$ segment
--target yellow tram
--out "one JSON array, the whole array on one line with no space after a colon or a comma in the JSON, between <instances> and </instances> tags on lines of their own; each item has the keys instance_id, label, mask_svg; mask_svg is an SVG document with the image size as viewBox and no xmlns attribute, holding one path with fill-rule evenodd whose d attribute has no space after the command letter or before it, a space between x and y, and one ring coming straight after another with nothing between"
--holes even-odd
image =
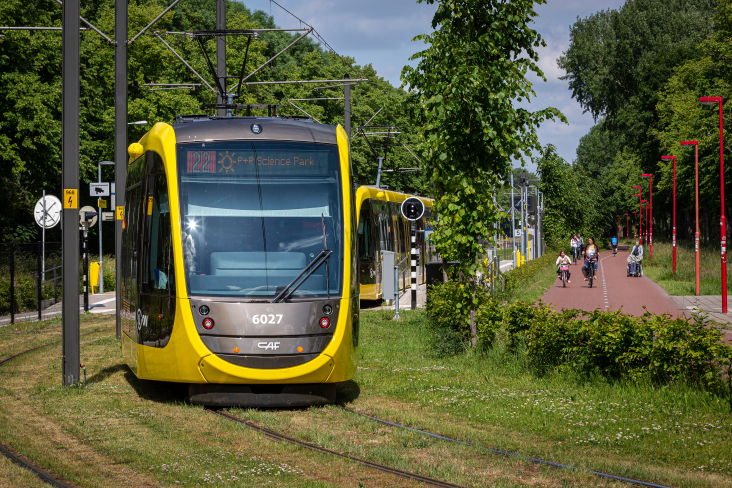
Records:
<instances>
[{"instance_id":1,"label":"yellow tram","mask_svg":"<svg viewBox=\"0 0 732 488\"><path fill-rule=\"evenodd\" d=\"M176 125L157 123L138 143L130 145L122 237L122 350L125 361L139 378L189 384L190 402L209 405L251 405L286 406L325 403L335 401L335 383L346 381L355 375L359 309L354 192L345 130L295 118L219 117L178 117Z\"/></svg>"}]
</instances>

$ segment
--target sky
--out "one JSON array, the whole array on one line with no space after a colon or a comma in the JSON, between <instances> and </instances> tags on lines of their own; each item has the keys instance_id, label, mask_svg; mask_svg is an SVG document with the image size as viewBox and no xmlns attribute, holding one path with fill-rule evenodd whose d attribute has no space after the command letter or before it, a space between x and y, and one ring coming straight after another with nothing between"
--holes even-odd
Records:
<instances>
[{"instance_id":1,"label":"sky","mask_svg":"<svg viewBox=\"0 0 732 488\"><path fill-rule=\"evenodd\" d=\"M419 4L412 0L277 0L281 5L315 28L335 51L342 55L352 56L360 65L372 64L378 74L396 86L400 85L400 71L413 53L423 48L423 44L411 41L417 34L431 32L431 20L436 9L435 5ZM548 0L547 4L536 6L535 28L545 40L547 46L539 50L539 65L547 79L547 83L532 75L531 80L537 95L529 105L521 104L527 109L536 110L552 106L562 111L568 120L568 125L561 122L548 122L539 128L538 133L541 145L554 144L560 156L569 162L575 159L577 146L581 137L594 125L594 120L572 97L567 82L558 79L565 74L557 65L556 60L569 46L569 28L579 17L583 18L600 10L620 8L625 0ZM299 27L298 21L268 0L243 0L248 8L272 13L277 24L282 27ZM530 171L536 167L531 164L527 164Z\"/></svg>"}]
</instances>

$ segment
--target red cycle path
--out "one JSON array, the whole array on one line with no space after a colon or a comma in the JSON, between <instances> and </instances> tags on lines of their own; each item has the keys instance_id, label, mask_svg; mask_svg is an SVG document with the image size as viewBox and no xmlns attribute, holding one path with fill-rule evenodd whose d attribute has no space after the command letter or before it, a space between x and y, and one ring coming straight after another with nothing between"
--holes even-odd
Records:
<instances>
[{"instance_id":1,"label":"red cycle path","mask_svg":"<svg viewBox=\"0 0 732 488\"><path fill-rule=\"evenodd\" d=\"M564 289L560 280L556 280L552 286L545 294L542 299L557 310L568 308L576 308L589 311L599 308L605 310L617 310L622 308L624 313L632 315L641 315L645 312L644 307L653 314L669 313L674 316L683 315L684 311L661 287L647 277L626 277L626 271L628 251L619 251L614 257L611 251L602 251L599 256L598 271L591 289L581 273L583 262L579 260L570 266L571 280Z\"/></svg>"}]
</instances>

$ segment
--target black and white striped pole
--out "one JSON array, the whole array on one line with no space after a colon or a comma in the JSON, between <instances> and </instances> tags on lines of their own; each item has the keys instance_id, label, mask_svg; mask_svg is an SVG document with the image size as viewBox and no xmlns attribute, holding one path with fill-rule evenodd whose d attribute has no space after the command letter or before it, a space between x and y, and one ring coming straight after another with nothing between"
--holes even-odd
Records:
<instances>
[{"instance_id":1,"label":"black and white striped pole","mask_svg":"<svg viewBox=\"0 0 732 488\"><path fill-rule=\"evenodd\" d=\"M404 218L410 221L411 225L411 309L414 310L417 306L417 291L418 287L417 272L417 262L419 258L416 240L416 222L422 218L425 208L423 203L419 198L411 197L402 202L401 211Z\"/></svg>"},{"instance_id":2,"label":"black and white striped pole","mask_svg":"<svg viewBox=\"0 0 732 488\"><path fill-rule=\"evenodd\" d=\"M418 287L417 272L418 250L416 244L416 222L412 220L411 225L411 310L415 310L417 307L417 291Z\"/></svg>"}]
</instances>

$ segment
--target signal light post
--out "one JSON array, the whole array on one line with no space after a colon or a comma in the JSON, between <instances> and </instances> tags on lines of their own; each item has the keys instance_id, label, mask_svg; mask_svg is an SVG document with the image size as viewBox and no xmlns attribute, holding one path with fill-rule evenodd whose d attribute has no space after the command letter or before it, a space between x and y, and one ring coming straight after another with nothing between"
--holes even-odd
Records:
<instances>
[{"instance_id":1,"label":"signal light post","mask_svg":"<svg viewBox=\"0 0 732 488\"><path fill-rule=\"evenodd\" d=\"M700 263L699 242L700 238L699 223L699 184L698 161L698 141L681 141L680 146L688 146L693 145L695 148L695 222L696 220L695 229L695 292L696 296L700 296Z\"/></svg>"},{"instance_id":2,"label":"signal light post","mask_svg":"<svg viewBox=\"0 0 732 488\"><path fill-rule=\"evenodd\" d=\"M726 314L728 310L727 301L727 274L726 251L726 222L724 200L724 176L723 147L723 97L700 97L700 103L704 105L713 105L718 104L719 110L719 129L720 151L720 185L721 207L720 228L721 226L721 263L722 285L722 313Z\"/></svg>"}]
</instances>

